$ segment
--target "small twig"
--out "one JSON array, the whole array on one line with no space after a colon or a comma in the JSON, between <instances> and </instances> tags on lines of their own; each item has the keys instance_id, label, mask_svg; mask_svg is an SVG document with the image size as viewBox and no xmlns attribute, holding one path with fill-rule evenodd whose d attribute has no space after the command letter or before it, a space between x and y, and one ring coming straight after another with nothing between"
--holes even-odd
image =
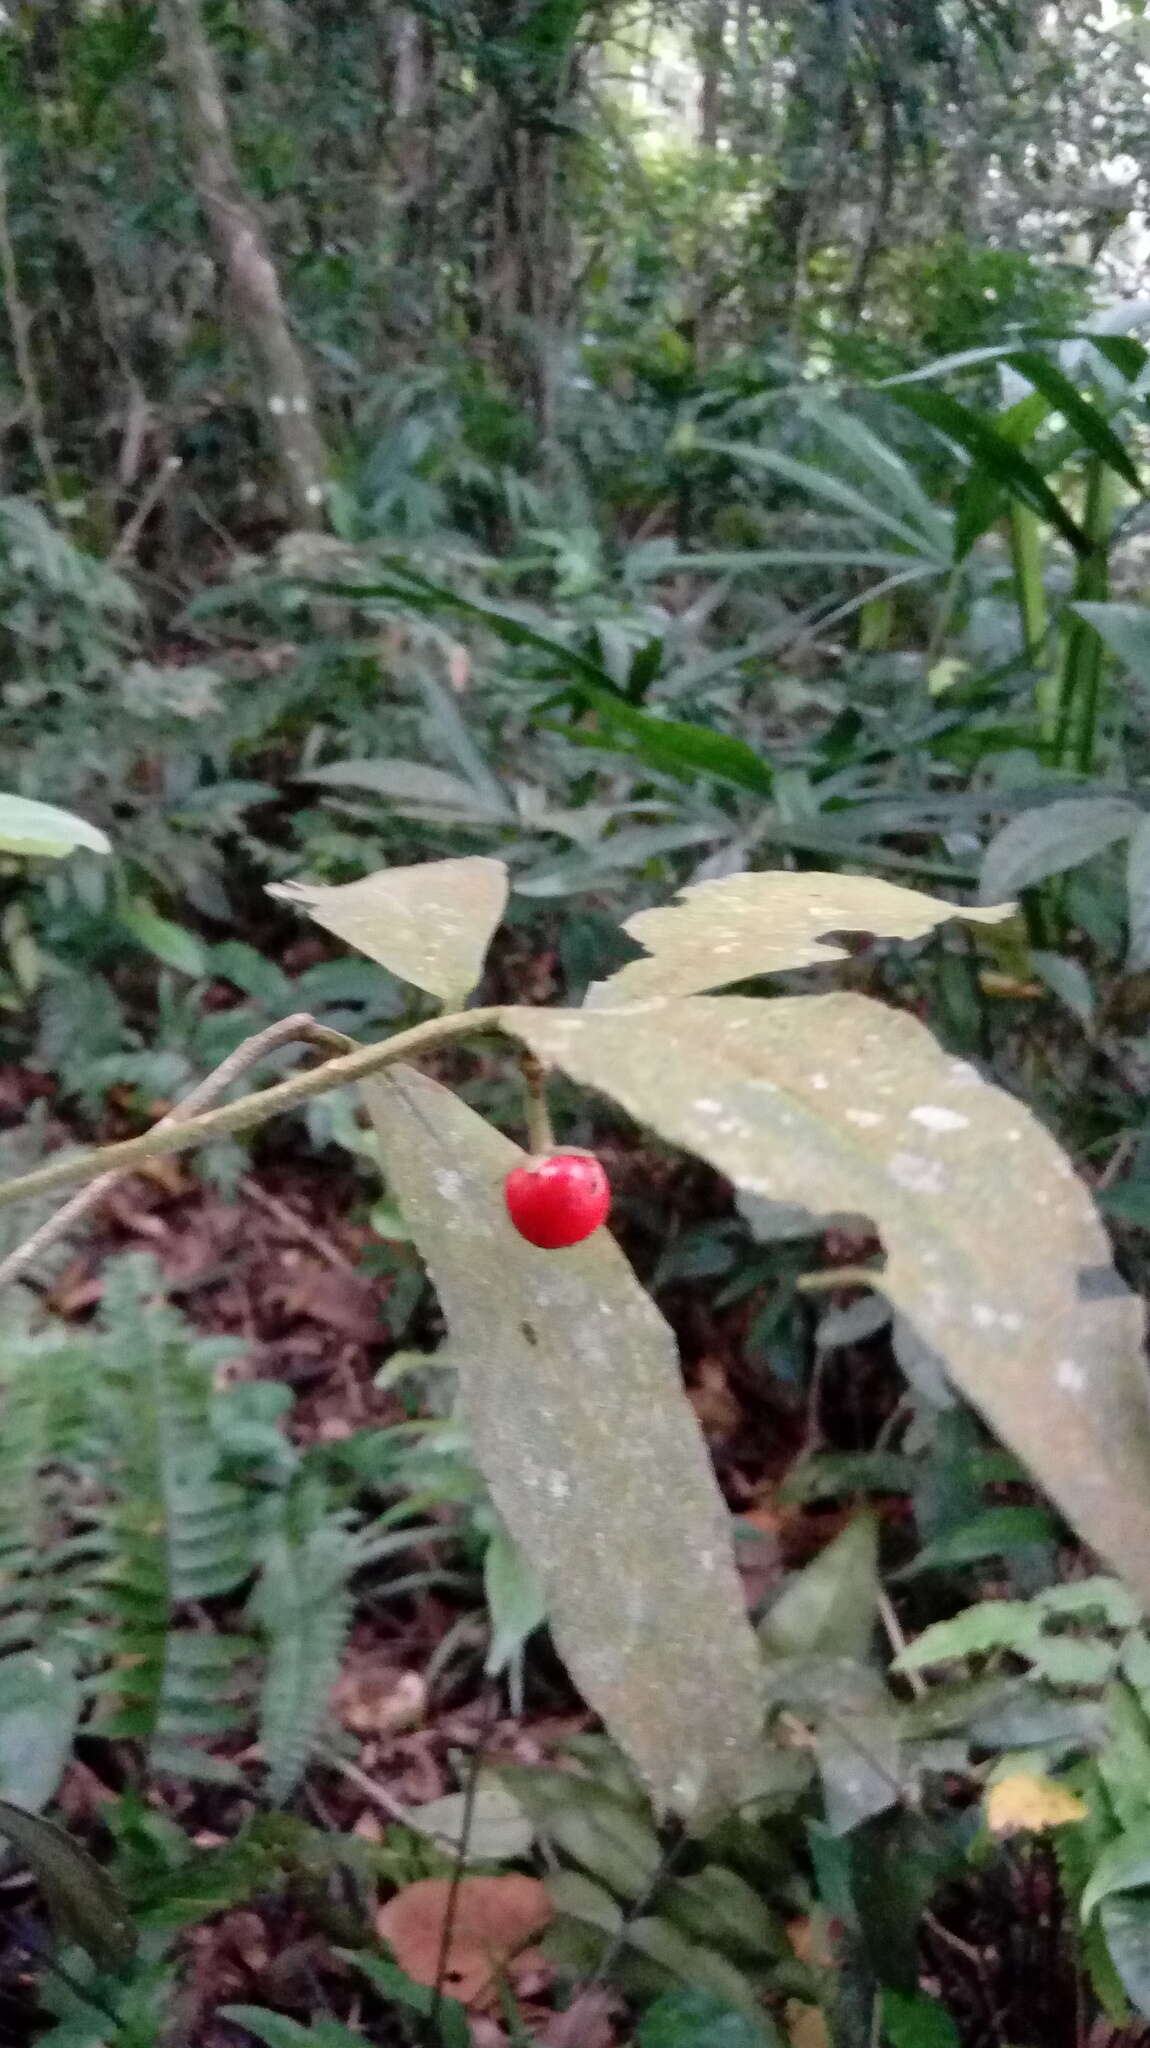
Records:
<instances>
[{"instance_id":1,"label":"small twig","mask_svg":"<svg viewBox=\"0 0 1150 2048\"><path fill-rule=\"evenodd\" d=\"M290 1042L307 1042L329 1050L347 1051L354 1043L343 1034L327 1030L304 1012L283 1019L243 1042L154 1127L155 1132L179 1125L214 1103L242 1073L273 1051ZM0 1263L0 1289L17 1279L43 1252L78 1225L98 1205L124 1176L124 1168L107 1171L83 1188Z\"/></svg>"},{"instance_id":2,"label":"small twig","mask_svg":"<svg viewBox=\"0 0 1150 2048\"><path fill-rule=\"evenodd\" d=\"M412 1813L386 1788L349 1760L342 1758L334 1749L324 1748L321 1753L325 1764L337 1771L365 1797L393 1820L408 1827L412 1824ZM455 1839L442 1836L442 1840Z\"/></svg>"},{"instance_id":3,"label":"small twig","mask_svg":"<svg viewBox=\"0 0 1150 2048\"><path fill-rule=\"evenodd\" d=\"M877 1609L890 1646L896 1656L901 1656L907 1647L907 1640L895 1609L885 1588L880 1587L877 1596ZM919 1698L926 1697L927 1687L919 1672L911 1668L904 1674L914 1695Z\"/></svg>"},{"instance_id":4,"label":"small twig","mask_svg":"<svg viewBox=\"0 0 1150 2048\"><path fill-rule=\"evenodd\" d=\"M545 1067L532 1052L525 1050L520 1055L520 1065L524 1083L526 1099L528 1150L535 1157L554 1151L555 1141L546 1094Z\"/></svg>"},{"instance_id":5,"label":"small twig","mask_svg":"<svg viewBox=\"0 0 1150 2048\"><path fill-rule=\"evenodd\" d=\"M108 559L111 566L120 566L132 557L144 526L182 467L182 458L177 455L168 455L147 487L116 541Z\"/></svg>"},{"instance_id":6,"label":"small twig","mask_svg":"<svg viewBox=\"0 0 1150 2048\"><path fill-rule=\"evenodd\" d=\"M881 1286L884 1271L878 1267L843 1266L836 1268L818 1270L799 1275L795 1282L796 1290L805 1293L817 1293L852 1287L859 1287L874 1290L877 1284Z\"/></svg>"},{"instance_id":7,"label":"small twig","mask_svg":"<svg viewBox=\"0 0 1150 2048\"><path fill-rule=\"evenodd\" d=\"M450 1952L478 1791L480 1774L486 1751L486 1744L498 1712L499 1690L492 1686L470 1759L465 1783L458 1850L451 1872L431 1999L427 2017L427 2034L430 2048L434 2048L437 2040Z\"/></svg>"},{"instance_id":8,"label":"small twig","mask_svg":"<svg viewBox=\"0 0 1150 2048\"><path fill-rule=\"evenodd\" d=\"M0 148L0 278L12 339L14 357L31 439L50 499L55 507L62 496L48 435L43 402L31 345L31 320L21 292L15 249L11 235L7 165L5 153Z\"/></svg>"},{"instance_id":9,"label":"small twig","mask_svg":"<svg viewBox=\"0 0 1150 2048\"><path fill-rule=\"evenodd\" d=\"M153 1158L175 1154L223 1136L254 1128L311 1098L370 1077L392 1065L466 1035L502 1030L504 1011L498 1006L428 1020L380 1043L359 1048L273 1086L184 1121L162 1121L142 1136L62 1159L0 1185L0 1207L74 1183L90 1183L109 1171L128 1171Z\"/></svg>"},{"instance_id":10,"label":"small twig","mask_svg":"<svg viewBox=\"0 0 1150 2048\"><path fill-rule=\"evenodd\" d=\"M261 1208L294 1237L305 1243L331 1265L348 1272L355 1272L354 1263L327 1234L319 1230L302 1214L261 1186L259 1182L245 1175L240 1182L240 1187L247 1199Z\"/></svg>"}]
</instances>

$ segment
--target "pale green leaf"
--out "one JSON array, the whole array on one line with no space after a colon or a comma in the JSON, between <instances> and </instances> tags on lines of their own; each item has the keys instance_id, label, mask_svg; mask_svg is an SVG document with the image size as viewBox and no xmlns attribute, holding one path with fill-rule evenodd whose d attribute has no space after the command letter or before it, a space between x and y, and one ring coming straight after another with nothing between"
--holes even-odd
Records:
<instances>
[{"instance_id":1,"label":"pale green leaf","mask_svg":"<svg viewBox=\"0 0 1150 2048\"><path fill-rule=\"evenodd\" d=\"M1041 1616L1030 1602L1003 1600L978 1603L950 1619L931 1625L896 1655L892 1668L900 1672L917 1671L931 1666L997 1650L1011 1650L1028 1656L1041 1631Z\"/></svg>"},{"instance_id":2,"label":"pale green leaf","mask_svg":"<svg viewBox=\"0 0 1150 2048\"><path fill-rule=\"evenodd\" d=\"M0 793L0 852L56 858L63 857L78 847L104 854L111 852L110 842L102 830L69 812L52 805L11 793Z\"/></svg>"},{"instance_id":3,"label":"pale green leaf","mask_svg":"<svg viewBox=\"0 0 1150 2048\"><path fill-rule=\"evenodd\" d=\"M1110 1896L1102 1904L1100 1916L1108 1952L1127 1995L1138 2012L1145 2018L1150 2018L1150 1889Z\"/></svg>"},{"instance_id":4,"label":"pale green leaf","mask_svg":"<svg viewBox=\"0 0 1150 2048\"><path fill-rule=\"evenodd\" d=\"M0 1791L23 1809L38 1813L54 1794L69 1755L82 1704L72 1664L61 1652L50 1647L43 1652L22 1652L0 1659Z\"/></svg>"},{"instance_id":5,"label":"pale green leaf","mask_svg":"<svg viewBox=\"0 0 1150 2048\"><path fill-rule=\"evenodd\" d=\"M734 1564L730 1523L682 1384L672 1335L606 1231L565 1252L541 1252L520 1238L506 1217L502 1182L523 1154L447 1090L402 1068L363 1087L388 1177L436 1286L459 1368L460 1401L477 1460L507 1527L538 1573L556 1641L584 1695L643 1775L657 1804L688 1814L737 1800L750 1770L761 1726L759 1659Z\"/></svg>"},{"instance_id":6,"label":"pale green leaf","mask_svg":"<svg viewBox=\"0 0 1150 2048\"><path fill-rule=\"evenodd\" d=\"M470 1825L464 1830L469 1798L465 1792L455 1792L407 1810L407 1824L417 1832L430 1837L446 1853L463 1856L467 1863L514 1860L528 1853L536 1832L519 1801L494 1773L481 1773L471 1801Z\"/></svg>"},{"instance_id":7,"label":"pale green leaf","mask_svg":"<svg viewBox=\"0 0 1150 2048\"><path fill-rule=\"evenodd\" d=\"M882 1289L946 1361L951 1378L1037 1478L1086 1542L1150 1602L1150 1397L1142 1355L1143 1312L1113 1269L1108 1242L1090 1197L1052 1137L1023 1106L989 1084L966 1062L950 1057L915 1019L852 994L770 1000L700 997L586 1012L507 1009L501 1021L543 1061L609 1096L666 1140L695 1153L749 1192L803 1203L815 1218L833 1210L871 1216L886 1248Z\"/></svg>"},{"instance_id":8,"label":"pale green leaf","mask_svg":"<svg viewBox=\"0 0 1150 2048\"><path fill-rule=\"evenodd\" d=\"M507 871L502 861L476 856L381 870L358 881L331 887L300 882L269 886L269 893L306 911L315 922L405 980L450 1004L461 1004L479 979L490 939L503 914L507 895Z\"/></svg>"},{"instance_id":9,"label":"pale green leaf","mask_svg":"<svg viewBox=\"0 0 1150 2048\"><path fill-rule=\"evenodd\" d=\"M1078 602L1072 607L1087 623L1094 627L1111 651L1139 683L1150 686L1150 606L1124 602Z\"/></svg>"},{"instance_id":10,"label":"pale green leaf","mask_svg":"<svg viewBox=\"0 0 1150 2048\"><path fill-rule=\"evenodd\" d=\"M759 1626L764 1645L775 1654L788 1656L825 1655L863 1659L869 1649L878 1609L877 1522L871 1513L860 1514L802 1570L792 1577Z\"/></svg>"},{"instance_id":11,"label":"pale green leaf","mask_svg":"<svg viewBox=\"0 0 1150 2048\"><path fill-rule=\"evenodd\" d=\"M622 1922L622 1910L611 1893L579 1871L563 1869L546 1878L547 1890L553 1904L558 1912L597 1928L609 1936L616 1934Z\"/></svg>"},{"instance_id":12,"label":"pale green leaf","mask_svg":"<svg viewBox=\"0 0 1150 2048\"><path fill-rule=\"evenodd\" d=\"M151 904L142 899L135 899L124 905L119 914L120 923L142 947L163 964L189 976L199 978L207 974L208 964L206 952L199 938L193 933L157 912Z\"/></svg>"},{"instance_id":13,"label":"pale green leaf","mask_svg":"<svg viewBox=\"0 0 1150 2048\"><path fill-rule=\"evenodd\" d=\"M1143 972L1150 967L1150 814L1143 814L1130 840L1127 856L1128 941L1125 971L1130 974Z\"/></svg>"},{"instance_id":14,"label":"pale green leaf","mask_svg":"<svg viewBox=\"0 0 1150 2048\"><path fill-rule=\"evenodd\" d=\"M849 952L829 934L858 933L889 939L916 940L953 918L993 924L1013 914L1010 903L972 910L873 877L768 871L728 876L687 888L674 904L635 914L623 927L651 956L631 963L589 991L587 1007L598 1009L641 997L690 995L769 973L847 958Z\"/></svg>"},{"instance_id":15,"label":"pale green leaf","mask_svg":"<svg viewBox=\"0 0 1150 2048\"><path fill-rule=\"evenodd\" d=\"M1082 1895L1080 1910L1082 1921L1087 1921L1103 1900L1117 1894L1150 1888L1150 1819L1109 1843L1101 1852Z\"/></svg>"},{"instance_id":16,"label":"pale green leaf","mask_svg":"<svg viewBox=\"0 0 1150 2048\"><path fill-rule=\"evenodd\" d=\"M546 1619L546 1604L536 1571L500 1522L489 1541L484 1560L484 1589L491 1621L491 1640L484 1668L489 1675L497 1675L514 1659L532 1633Z\"/></svg>"},{"instance_id":17,"label":"pale green leaf","mask_svg":"<svg viewBox=\"0 0 1150 2048\"><path fill-rule=\"evenodd\" d=\"M762 2048L763 2042L781 2042L782 2037L763 2015L750 2016L732 2008L727 2000L706 1989L676 1989L661 1996L644 2014L637 2037L639 2048Z\"/></svg>"},{"instance_id":18,"label":"pale green leaf","mask_svg":"<svg viewBox=\"0 0 1150 2048\"><path fill-rule=\"evenodd\" d=\"M1065 798L1026 810L1011 820L990 842L983 859L980 883L980 900L989 905L1077 866L1101 852L1120 839L1131 836L1143 814L1129 799L1116 797Z\"/></svg>"}]
</instances>

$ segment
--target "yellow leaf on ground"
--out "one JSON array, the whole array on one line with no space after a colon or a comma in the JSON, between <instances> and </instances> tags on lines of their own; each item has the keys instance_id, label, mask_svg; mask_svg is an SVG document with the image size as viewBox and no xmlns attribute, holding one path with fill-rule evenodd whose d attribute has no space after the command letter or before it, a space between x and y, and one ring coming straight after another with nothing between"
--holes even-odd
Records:
<instances>
[{"instance_id":1,"label":"yellow leaf on ground","mask_svg":"<svg viewBox=\"0 0 1150 2048\"><path fill-rule=\"evenodd\" d=\"M1018 1833L1035 1833L1086 1819L1088 1810L1084 1802L1066 1787L1049 1778L1029 1773L1015 1773L990 1787L985 1800L986 1821L991 1834L1002 1836Z\"/></svg>"}]
</instances>

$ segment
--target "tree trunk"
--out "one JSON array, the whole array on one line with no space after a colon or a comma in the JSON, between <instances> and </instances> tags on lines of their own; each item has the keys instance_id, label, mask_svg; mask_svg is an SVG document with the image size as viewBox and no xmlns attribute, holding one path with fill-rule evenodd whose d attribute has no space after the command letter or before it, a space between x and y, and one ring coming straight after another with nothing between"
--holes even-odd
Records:
<instances>
[{"instance_id":1,"label":"tree trunk","mask_svg":"<svg viewBox=\"0 0 1150 2048\"><path fill-rule=\"evenodd\" d=\"M276 272L259 217L245 191L232 144L220 77L201 14L200 0L161 0L160 15L197 193L229 283L237 323L256 363L262 403L275 448L292 519L302 528L323 526L328 454L316 420L310 376L290 328Z\"/></svg>"},{"instance_id":2,"label":"tree trunk","mask_svg":"<svg viewBox=\"0 0 1150 2048\"><path fill-rule=\"evenodd\" d=\"M699 139L704 149L714 150L719 138L726 13L726 0L707 0L705 17L698 41L698 56L700 64Z\"/></svg>"}]
</instances>

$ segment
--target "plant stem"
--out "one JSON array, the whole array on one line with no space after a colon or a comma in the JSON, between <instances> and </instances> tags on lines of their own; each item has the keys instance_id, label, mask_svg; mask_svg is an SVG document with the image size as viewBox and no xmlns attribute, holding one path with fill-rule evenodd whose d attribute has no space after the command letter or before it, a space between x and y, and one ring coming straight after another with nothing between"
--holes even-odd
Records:
<instances>
[{"instance_id":1,"label":"plant stem","mask_svg":"<svg viewBox=\"0 0 1150 2048\"><path fill-rule=\"evenodd\" d=\"M428 1020L381 1043L362 1047L276 1085L177 1124L163 1121L139 1137L68 1157L0 1185L0 1207L71 1184L91 1182L106 1173L130 1170L150 1159L196 1147L216 1137L251 1129L315 1096L361 1080L392 1065L462 1037L501 1029L502 1008L494 1006Z\"/></svg>"},{"instance_id":2,"label":"plant stem","mask_svg":"<svg viewBox=\"0 0 1150 2048\"><path fill-rule=\"evenodd\" d=\"M528 1146L528 1151L536 1157L554 1151L555 1141L546 1094L545 1070L541 1062L531 1052L523 1051L520 1063L525 1087Z\"/></svg>"},{"instance_id":3,"label":"plant stem","mask_svg":"<svg viewBox=\"0 0 1150 2048\"><path fill-rule=\"evenodd\" d=\"M1104 644L1094 627L1072 612L1067 622L1059 680L1054 748L1056 766L1070 762L1085 775L1091 772L1094 758L1099 693L1105 658ZM1071 602L1106 600L1109 588L1108 558L1115 486L1108 465L1098 456L1090 458L1086 475L1086 497L1082 524L1091 549L1078 560Z\"/></svg>"},{"instance_id":4,"label":"plant stem","mask_svg":"<svg viewBox=\"0 0 1150 2048\"><path fill-rule=\"evenodd\" d=\"M271 1052L290 1042L306 1042L340 1052L353 1050L356 1042L319 1024L306 1013L296 1013L245 1040L158 1123L157 1130L186 1122L215 1102L239 1076ZM0 1263L0 1290L15 1280L48 1248L78 1225L100 1202L122 1176L123 1168L104 1173L78 1192Z\"/></svg>"}]
</instances>

